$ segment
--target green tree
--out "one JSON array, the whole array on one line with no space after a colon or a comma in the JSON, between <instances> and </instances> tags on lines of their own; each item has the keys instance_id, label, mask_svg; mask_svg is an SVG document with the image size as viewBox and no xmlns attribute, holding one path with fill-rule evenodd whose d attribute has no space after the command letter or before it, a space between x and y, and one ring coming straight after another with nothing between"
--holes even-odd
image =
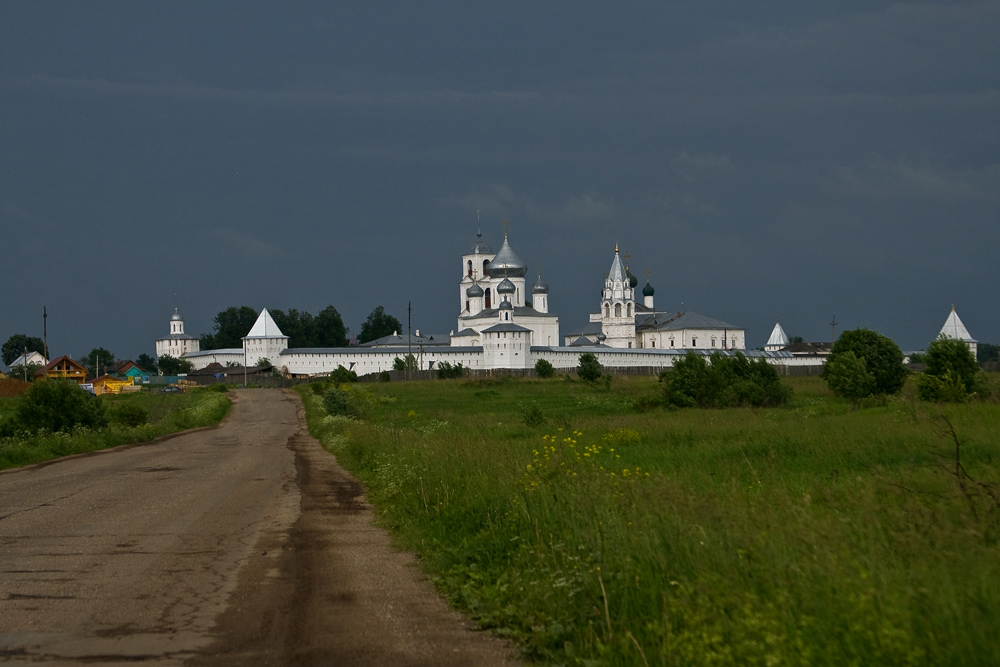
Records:
<instances>
[{"instance_id":1,"label":"green tree","mask_svg":"<svg viewBox=\"0 0 1000 667\"><path fill-rule=\"evenodd\" d=\"M416 370L417 364L414 355L408 354L405 360L398 357L394 358L393 370L399 371L408 370Z\"/></svg>"},{"instance_id":2,"label":"green tree","mask_svg":"<svg viewBox=\"0 0 1000 667\"><path fill-rule=\"evenodd\" d=\"M347 330L343 322L341 315L334 306L330 305L320 311L316 317L316 340L314 344L317 347L346 347L348 343L347 336Z\"/></svg>"},{"instance_id":3,"label":"green tree","mask_svg":"<svg viewBox=\"0 0 1000 667\"><path fill-rule=\"evenodd\" d=\"M588 382L594 382L602 376L604 369L595 355L589 352L580 355L579 360L579 365L576 370L579 377Z\"/></svg>"},{"instance_id":4,"label":"green tree","mask_svg":"<svg viewBox=\"0 0 1000 667\"><path fill-rule=\"evenodd\" d=\"M193 370L193 364L189 360L176 358L169 355L163 355L158 358L158 370L160 374L167 376L172 376L187 373Z\"/></svg>"},{"instance_id":5,"label":"green tree","mask_svg":"<svg viewBox=\"0 0 1000 667\"><path fill-rule=\"evenodd\" d=\"M103 347L99 347L91 350L82 360L84 365L95 375L99 373L103 374L102 369L105 369L110 365L114 363L116 358L114 354Z\"/></svg>"},{"instance_id":6,"label":"green tree","mask_svg":"<svg viewBox=\"0 0 1000 667\"><path fill-rule=\"evenodd\" d=\"M402 329L401 324L397 318L385 312L383 306L379 305L371 312L364 323L362 323L358 338L358 343L364 343L398 332Z\"/></svg>"},{"instance_id":7,"label":"green tree","mask_svg":"<svg viewBox=\"0 0 1000 667\"><path fill-rule=\"evenodd\" d=\"M34 383L29 391L19 398L15 411L15 423L21 428L30 432L45 430L55 432L71 430L75 427L100 428L106 425L107 421L102 402L74 382L63 380L47 380Z\"/></svg>"},{"instance_id":8,"label":"green tree","mask_svg":"<svg viewBox=\"0 0 1000 667\"><path fill-rule=\"evenodd\" d=\"M230 307L218 313L214 319L214 333L201 335L200 346L201 350L232 348L241 348L243 344L243 339L252 328L259 314L252 308L246 305L238 307Z\"/></svg>"},{"instance_id":9,"label":"green tree","mask_svg":"<svg viewBox=\"0 0 1000 667\"><path fill-rule=\"evenodd\" d=\"M712 355L709 362L706 358L689 351L687 355L676 362L672 368L661 373L660 379L663 384L664 399L667 404L682 407L719 408L743 406L770 407L784 404L791 395L791 389L783 383L776 369L763 358L753 360L740 353L730 357L717 352Z\"/></svg>"},{"instance_id":10,"label":"green tree","mask_svg":"<svg viewBox=\"0 0 1000 667\"><path fill-rule=\"evenodd\" d=\"M985 343L979 343L977 347L977 360L981 362L1000 361L1000 345Z\"/></svg>"},{"instance_id":11,"label":"green tree","mask_svg":"<svg viewBox=\"0 0 1000 667\"><path fill-rule=\"evenodd\" d=\"M11 362L18 358L20 355L24 354L25 348L30 352L34 351L44 355L44 343L42 339L35 337L30 337L24 334L14 334L4 343L0 349L4 363L9 366Z\"/></svg>"},{"instance_id":12,"label":"green tree","mask_svg":"<svg viewBox=\"0 0 1000 667\"><path fill-rule=\"evenodd\" d=\"M925 356L926 371L917 378L918 394L922 400L955 402L964 400L974 394L985 395L989 393L988 383L968 345L960 340L941 336L930 344Z\"/></svg>"},{"instance_id":13,"label":"green tree","mask_svg":"<svg viewBox=\"0 0 1000 667\"><path fill-rule=\"evenodd\" d=\"M864 328L844 331L833 346L821 375L829 383L829 364L839 356L851 351L857 359L864 362L865 370L873 377L871 395L894 395L901 390L908 372L903 363L903 356L897 344L886 336ZM831 384L831 390L836 391Z\"/></svg>"},{"instance_id":14,"label":"green tree","mask_svg":"<svg viewBox=\"0 0 1000 667\"><path fill-rule=\"evenodd\" d=\"M289 337L288 347L293 348L300 348L317 347L317 328L315 318L308 312L291 309L286 313L280 310L270 310L272 317L284 335Z\"/></svg>"},{"instance_id":15,"label":"green tree","mask_svg":"<svg viewBox=\"0 0 1000 667\"><path fill-rule=\"evenodd\" d=\"M149 373L155 374L158 370L156 359L145 353L141 353L136 360L137 365L143 370Z\"/></svg>"},{"instance_id":16,"label":"green tree","mask_svg":"<svg viewBox=\"0 0 1000 667\"><path fill-rule=\"evenodd\" d=\"M555 370L551 363L544 359L537 359L534 369L537 375L542 378L549 378L554 376Z\"/></svg>"},{"instance_id":17,"label":"green tree","mask_svg":"<svg viewBox=\"0 0 1000 667\"><path fill-rule=\"evenodd\" d=\"M835 394L851 401L853 407L857 409L861 400L875 394L876 382L874 375L868 369L865 360L857 357L853 351L848 350L828 359L824 366L823 373L829 387Z\"/></svg>"}]
</instances>

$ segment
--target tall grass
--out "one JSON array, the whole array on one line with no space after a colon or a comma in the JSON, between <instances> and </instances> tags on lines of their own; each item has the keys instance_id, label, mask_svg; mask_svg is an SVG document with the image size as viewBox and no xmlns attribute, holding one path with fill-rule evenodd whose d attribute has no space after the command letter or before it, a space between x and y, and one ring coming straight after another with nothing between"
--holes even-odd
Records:
<instances>
[{"instance_id":1,"label":"tall grass","mask_svg":"<svg viewBox=\"0 0 1000 667\"><path fill-rule=\"evenodd\" d=\"M415 550L440 590L482 623L518 640L530 658L552 664L667 665L734 664L1000 664L1000 642L993 628L1000 612L1000 409L997 403L941 406L916 402L910 387L902 397L858 410L831 396L816 378L794 379L794 400L785 409L669 410L649 407L657 389L653 379L622 378L608 391L568 381L440 382L350 387L350 396L367 420L323 416L321 398L303 390L311 430L365 485L381 519L404 548Z\"/></svg>"},{"instance_id":2,"label":"tall grass","mask_svg":"<svg viewBox=\"0 0 1000 667\"><path fill-rule=\"evenodd\" d=\"M83 453L130 443L147 442L164 435L187 429L218 423L228 412L231 402L222 392L199 389L182 394L167 394L148 392L113 397L109 396L99 398L112 406L129 403L141 406L148 414L147 424L132 428L116 425L96 430L76 429L70 432L27 434L0 439L0 470L42 462L69 455ZM12 416L14 399L0 399L0 416Z\"/></svg>"}]
</instances>

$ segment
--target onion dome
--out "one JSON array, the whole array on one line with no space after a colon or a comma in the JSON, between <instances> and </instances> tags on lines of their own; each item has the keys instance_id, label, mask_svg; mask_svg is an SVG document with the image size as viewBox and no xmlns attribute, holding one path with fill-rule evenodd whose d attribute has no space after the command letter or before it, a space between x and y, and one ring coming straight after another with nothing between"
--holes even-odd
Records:
<instances>
[{"instance_id":1,"label":"onion dome","mask_svg":"<svg viewBox=\"0 0 1000 667\"><path fill-rule=\"evenodd\" d=\"M477 230L476 241L470 245L465 255L482 254L493 254L492 250L486 242L482 240L482 232Z\"/></svg>"},{"instance_id":2,"label":"onion dome","mask_svg":"<svg viewBox=\"0 0 1000 667\"><path fill-rule=\"evenodd\" d=\"M498 307L500 311L507 310L513 310L513 306L509 300L505 299Z\"/></svg>"},{"instance_id":3,"label":"onion dome","mask_svg":"<svg viewBox=\"0 0 1000 667\"><path fill-rule=\"evenodd\" d=\"M170 317L171 321L179 321L183 320L182 316L180 315L179 310L180 309L176 308L174 314Z\"/></svg>"},{"instance_id":4,"label":"onion dome","mask_svg":"<svg viewBox=\"0 0 1000 667\"><path fill-rule=\"evenodd\" d=\"M466 290L466 296L470 298L484 297L484 292L483 288L476 283L475 283Z\"/></svg>"},{"instance_id":5,"label":"onion dome","mask_svg":"<svg viewBox=\"0 0 1000 667\"><path fill-rule=\"evenodd\" d=\"M626 267L626 272L630 286L632 289L636 288L638 282L638 278Z\"/></svg>"},{"instance_id":6,"label":"onion dome","mask_svg":"<svg viewBox=\"0 0 1000 667\"><path fill-rule=\"evenodd\" d=\"M499 294L513 294L516 292L516 288L513 282L508 279L510 278L504 278L504 280L500 282L495 291Z\"/></svg>"},{"instance_id":7,"label":"onion dome","mask_svg":"<svg viewBox=\"0 0 1000 667\"><path fill-rule=\"evenodd\" d=\"M642 291L643 297L649 297L654 296L655 290L648 281L647 282Z\"/></svg>"},{"instance_id":8,"label":"onion dome","mask_svg":"<svg viewBox=\"0 0 1000 667\"><path fill-rule=\"evenodd\" d=\"M534 294L547 294L549 291L549 286L542 281L540 274L539 274L537 279L533 285L531 291Z\"/></svg>"},{"instance_id":9,"label":"onion dome","mask_svg":"<svg viewBox=\"0 0 1000 667\"><path fill-rule=\"evenodd\" d=\"M490 277L498 278L501 277L522 277L526 275L527 271L527 266L516 254L512 249L506 237L505 238L503 244L491 262L487 265L486 270Z\"/></svg>"}]
</instances>

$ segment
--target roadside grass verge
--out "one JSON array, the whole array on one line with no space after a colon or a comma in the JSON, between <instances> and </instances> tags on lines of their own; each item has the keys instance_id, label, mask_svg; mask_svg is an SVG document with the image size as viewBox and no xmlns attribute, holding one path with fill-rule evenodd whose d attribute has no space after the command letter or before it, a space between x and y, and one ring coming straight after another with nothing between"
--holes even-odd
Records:
<instances>
[{"instance_id":1,"label":"roadside grass verge","mask_svg":"<svg viewBox=\"0 0 1000 667\"><path fill-rule=\"evenodd\" d=\"M438 589L481 624L518 641L529 659L542 663L592 665L1000 664L1000 642L994 629L1000 610L1000 406L995 402L944 406L917 402L911 386L899 397L855 411L816 378L790 378L795 393L788 406L774 409L668 410L655 406L655 378L616 378L610 390L567 380L467 380L346 386L363 419L325 416L321 396L301 387L311 432L363 483L380 519L401 547L415 551Z\"/></svg>"},{"instance_id":2,"label":"roadside grass verge","mask_svg":"<svg viewBox=\"0 0 1000 667\"><path fill-rule=\"evenodd\" d=\"M70 432L46 433L18 436L0 439L0 469L7 469L50 460L65 456L93 451L133 443L146 442L171 433L217 423L226 415L232 403L224 393L202 389L195 389L182 394L168 394L146 391L129 395L99 397L108 408L129 404L143 408L148 416L147 424L132 428L116 425L96 430L76 429ZM0 399L0 416L7 417L13 415L13 399Z\"/></svg>"}]
</instances>

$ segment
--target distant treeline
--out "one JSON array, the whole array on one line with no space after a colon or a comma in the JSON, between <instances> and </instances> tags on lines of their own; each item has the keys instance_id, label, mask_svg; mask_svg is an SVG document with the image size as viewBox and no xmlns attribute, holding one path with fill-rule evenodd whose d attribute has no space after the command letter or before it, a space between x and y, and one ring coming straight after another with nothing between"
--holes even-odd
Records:
<instances>
[{"instance_id":1,"label":"distant treeline","mask_svg":"<svg viewBox=\"0 0 1000 667\"><path fill-rule=\"evenodd\" d=\"M268 310L283 334L289 337L289 347L297 348L310 347L344 347L348 344L346 328L340 313L331 305L323 309L315 316L308 312L290 309L286 312L278 309ZM259 314L255 309L245 305L238 307L230 307L218 313L213 320L214 332L210 334L203 334L200 339L200 347L204 350L242 347L244 338L253 326Z\"/></svg>"}]
</instances>

